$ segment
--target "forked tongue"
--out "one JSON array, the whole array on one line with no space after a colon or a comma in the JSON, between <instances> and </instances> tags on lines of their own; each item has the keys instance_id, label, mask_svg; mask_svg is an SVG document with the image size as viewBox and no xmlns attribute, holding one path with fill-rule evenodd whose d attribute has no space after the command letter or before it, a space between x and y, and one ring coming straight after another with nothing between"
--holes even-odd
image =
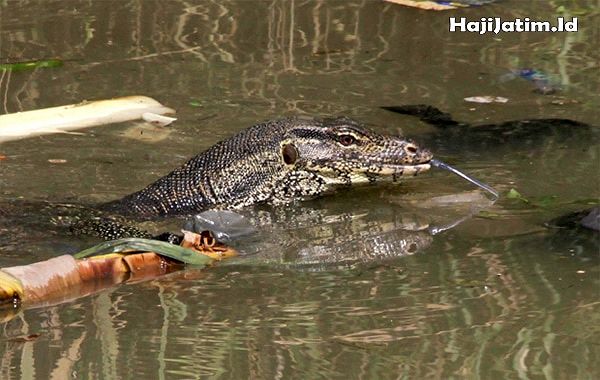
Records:
<instances>
[{"instance_id":1,"label":"forked tongue","mask_svg":"<svg viewBox=\"0 0 600 380\"><path fill-rule=\"evenodd\" d=\"M496 201L499 197L499 193L494 189L488 185L477 180L471 177L451 166L441 161L433 159L429 162L432 166L447 170L459 176L480 188L490 193L493 197L493 201Z\"/></svg>"}]
</instances>

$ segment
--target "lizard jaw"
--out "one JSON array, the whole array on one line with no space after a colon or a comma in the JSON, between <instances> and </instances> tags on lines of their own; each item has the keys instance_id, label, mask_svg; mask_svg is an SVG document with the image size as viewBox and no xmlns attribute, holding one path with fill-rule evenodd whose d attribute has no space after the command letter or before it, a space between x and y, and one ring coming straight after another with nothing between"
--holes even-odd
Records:
<instances>
[{"instance_id":1,"label":"lizard jaw","mask_svg":"<svg viewBox=\"0 0 600 380\"><path fill-rule=\"evenodd\" d=\"M422 163L424 164L410 165L384 165L378 173L379 175L386 176L395 176L408 177L415 176L423 172L428 171L432 166L428 163Z\"/></svg>"}]
</instances>

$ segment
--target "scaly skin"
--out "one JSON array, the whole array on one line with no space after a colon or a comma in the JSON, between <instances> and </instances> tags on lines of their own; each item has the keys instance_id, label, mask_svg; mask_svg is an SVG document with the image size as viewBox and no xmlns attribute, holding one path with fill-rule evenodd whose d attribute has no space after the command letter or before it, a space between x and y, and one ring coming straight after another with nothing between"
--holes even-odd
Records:
<instances>
[{"instance_id":1,"label":"scaly skin","mask_svg":"<svg viewBox=\"0 0 600 380\"><path fill-rule=\"evenodd\" d=\"M414 176L430 168L431 153L400 137L381 135L348 118L331 119L286 118L255 125L226 140L215 145L144 189L105 205L103 209L138 216L191 214L214 208L234 209L264 202L279 204L318 196L333 191L336 187L387 180L396 181L403 177Z\"/></svg>"}]
</instances>

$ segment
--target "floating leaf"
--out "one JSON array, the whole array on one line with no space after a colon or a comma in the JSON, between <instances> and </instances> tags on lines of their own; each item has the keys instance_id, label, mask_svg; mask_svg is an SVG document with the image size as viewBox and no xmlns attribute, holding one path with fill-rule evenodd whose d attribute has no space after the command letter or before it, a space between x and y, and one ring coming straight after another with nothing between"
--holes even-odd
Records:
<instances>
[{"instance_id":1,"label":"floating leaf","mask_svg":"<svg viewBox=\"0 0 600 380\"><path fill-rule=\"evenodd\" d=\"M47 60L31 61L26 62L8 63L0 64L0 70L4 70L16 72L20 71L31 70L38 68L52 68L59 67L63 65L63 61L56 59L51 59Z\"/></svg>"},{"instance_id":2,"label":"floating leaf","mask_svg":"<svg viewBox=\"0 0 600 380\"><path fill-rule=\"evenodd\" d=\"M135 238L122 239L105 242L77 253L74 257L79 259L112 253L119 253L135 251L146 252L154 252L162 256L168 257L186 264L204 266L212 262L211 258L196 251L169 243L155 240Z\"/></svg>"},{"instance_id":3,"label":"floating leaf","mask_svg":"<svg viewBox=\"0 0 600 380\"><path fill-rule=\"evenodd\" d=\"M513 188L511 188L507 194L506 197L510 199L519 199L521 198L521 194L516 190Z\"/></svg>"},{"instance_id":4,"label":"floating leaf","mask_svg":"<svg viewBox=\"0 0 600 380\"><path fill-rule=\"evenodd\" d=\"M497 219L501 217L502 216L498 213L492 212L486 210L482 210L477 214L477 218L478 217L486 219Z\"/></svg>"},{"instance_id":5,"label":"floating leaf","mask_svg":"<svg viewBox=\"0 0 600 380\"><path fill-rule=\"evenodd\" d=\"M521 195L516 189L512 188L508 191L508 192L506 196L509 199L516 199L522 201L526 203L530 203L529 200L528 200Z\"/></svg>"}]
</instances>

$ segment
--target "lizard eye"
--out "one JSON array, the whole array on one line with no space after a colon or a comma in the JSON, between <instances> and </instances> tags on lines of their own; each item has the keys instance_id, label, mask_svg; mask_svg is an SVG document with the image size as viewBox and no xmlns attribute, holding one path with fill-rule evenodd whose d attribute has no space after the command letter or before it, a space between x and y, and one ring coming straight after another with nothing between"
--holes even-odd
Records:
<instances>
[{"instance_id":1,"label":"lizard eye","mask_svg":"<svg viewBox=\"0 0 600 380\"><path fill-rule=\"evenodd\" d=\"M339 141L342 145L347 146L349 146L356 143L357 139L353 136L348 134L344 134L339 136Z\"/></svg>"},{"instance_id":2,"label":"lizard eye","mask_svg":"<svg viewBox=\"0 0 600 380\"><path fill-rule=\"evenodd\" d=\"M282 151L283 161L284 159L285 164L290 165L294 164L297 160L299 156L299 153L296 147L292 144L287 144L283 146Z\"/></svg>"}]
</instances>

